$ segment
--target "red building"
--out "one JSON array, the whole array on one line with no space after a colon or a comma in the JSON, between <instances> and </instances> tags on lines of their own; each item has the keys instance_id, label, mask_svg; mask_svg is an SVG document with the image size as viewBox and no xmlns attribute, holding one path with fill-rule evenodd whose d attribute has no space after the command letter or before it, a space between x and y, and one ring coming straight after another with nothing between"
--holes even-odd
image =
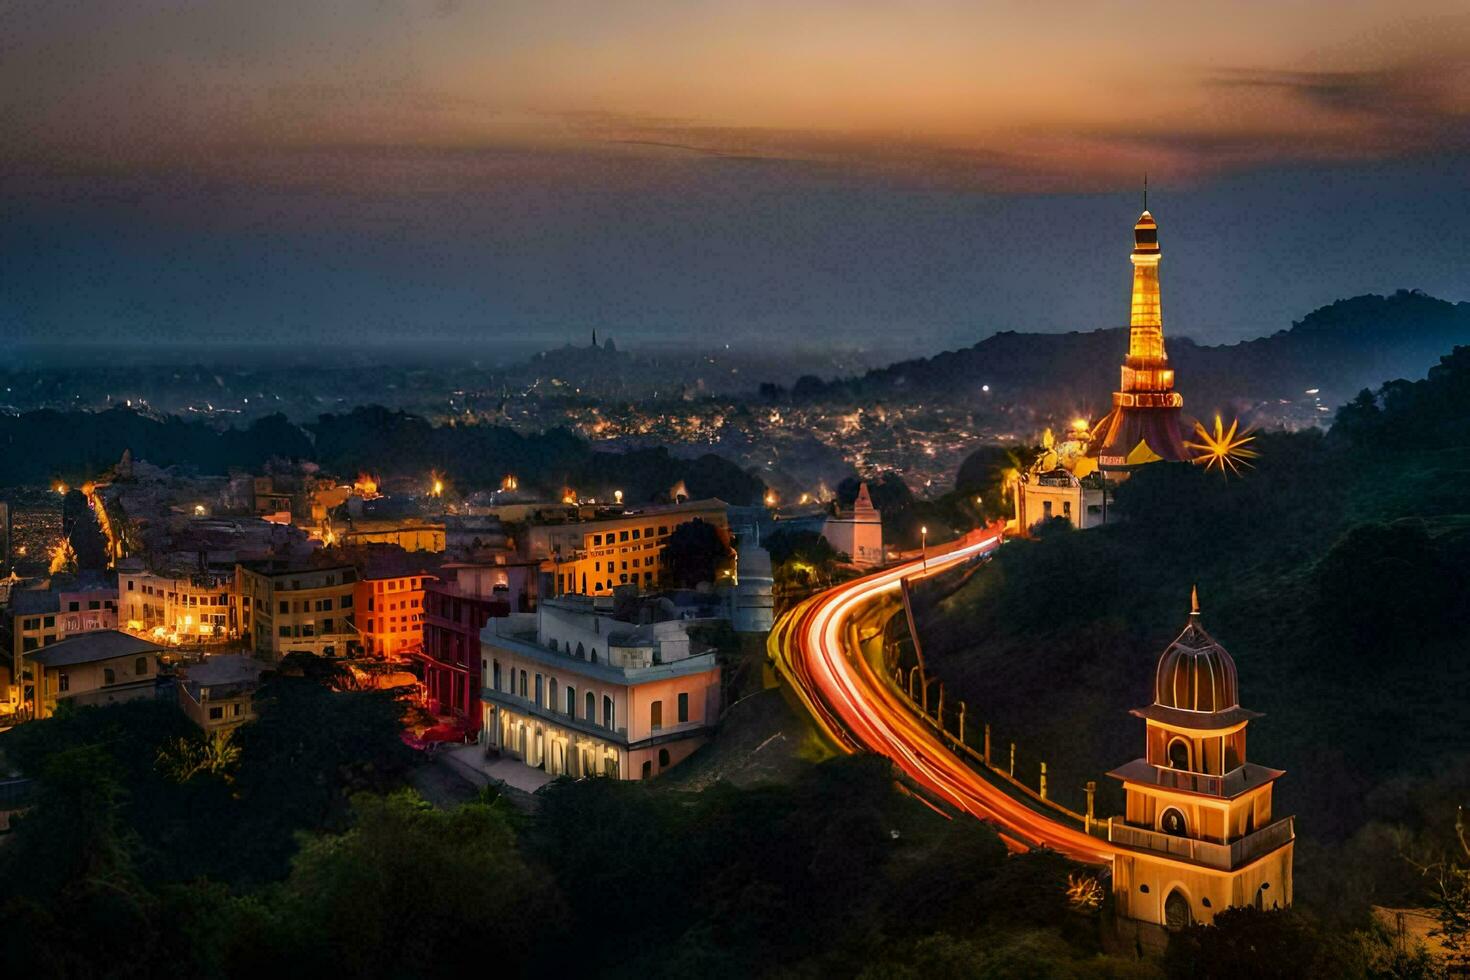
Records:
<instances>
[{"instance_id":1,"label":"red building","mask_svg":"<svg viewBox=\"0 0 1470 980\"><path fill-rule=\"evenodd\" d=\"M423 617L423 649L418 655L422 663L426 706L429 711L452 718L470 732L477 732L481 725L480 697L482 684L480 634L491 618L535 611L539 562L526 562L446 564L439 579L424 582Z\"/></svg>"}]
</instances>

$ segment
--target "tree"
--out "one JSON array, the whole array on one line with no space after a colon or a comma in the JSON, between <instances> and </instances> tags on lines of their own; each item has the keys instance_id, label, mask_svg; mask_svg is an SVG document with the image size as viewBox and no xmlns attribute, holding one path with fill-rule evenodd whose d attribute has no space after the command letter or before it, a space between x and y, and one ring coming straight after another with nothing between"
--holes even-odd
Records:
<instances>
[{"instance_id":1,"label":"tree","mask_svg":"<svg viewBox=\"0 0 1470 980\"><path fill-rule=\"evenodd\" d=\"M697 518L676 527L666 540L661 552L663 585L676 588L692 588L702 583L714 583L722 566L727 564L732 552L720 530L713 525Z\"/></svg>"},{"instance_id":2,"label":"tree","mask_svg":"<svg viewBox=\"0 0 1470 980\"><path fill-rule=\"evenodd\" d=\"M292 973L321 975L340 974L358 977L435 977L481 971L487 949L471 938L491 929L497 969L510 976L523 975L536 942L551 938L564 914L545 875L531 870L521 856L504 810L476 802L440 813L409 792L399 792L387 797L360 796L353 801L353 825L344 834L311 836L304 843L283 886L277 915L288 925L296 955L291 957Z\"/></svg>"}]
</instances>

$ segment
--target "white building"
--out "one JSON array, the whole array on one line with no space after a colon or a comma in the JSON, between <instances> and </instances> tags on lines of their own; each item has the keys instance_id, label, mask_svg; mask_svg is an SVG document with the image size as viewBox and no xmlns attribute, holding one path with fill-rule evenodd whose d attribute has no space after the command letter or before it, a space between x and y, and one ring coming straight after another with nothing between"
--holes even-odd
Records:
<instances>
[{"instance_id":1,"label":"white building","mask_svg":"<svg viewBox=\"0 0 1470 980\"><path fill-rule=\"evenodd\" d=\"M884 563L881 513L873 506L866 482L862 482L852 508L841 510L836 517L828 518L823 527L822 534L835 550L848 555L853 564L862 567L875 567Z\"/></svg>"},{"instance_id":2,"label":"white building","mask_svg":"<svg viewBox=\"0 0 1470 980\"><path fill-rule=\"evenodd\" d=\"M631 623L613 617L611 598L577 597L542 600L536 613L493 619L481 634L483 738L487 751L518 759L553 776L607 775L622 779L647 779L684 759L708 739L720 707L720 667L713 649L701 649L688 635L689 620Z\"/></svg>"}]
</instances>

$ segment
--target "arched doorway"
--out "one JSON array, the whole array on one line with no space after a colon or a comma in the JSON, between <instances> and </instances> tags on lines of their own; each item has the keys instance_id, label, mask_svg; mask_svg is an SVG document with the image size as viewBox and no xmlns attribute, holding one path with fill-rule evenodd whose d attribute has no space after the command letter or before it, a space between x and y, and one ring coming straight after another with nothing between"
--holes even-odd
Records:
<instances>
[{"instance_id":1,"label":"arched doorway","mask_svg":"<svg viewBox=\"0 0 1470 980\"><path fill-rule=\"evenodd\" d=\"M1164 908L1164 925L1171 931L1181 931L1192 924L1192 914L1189 901L1182 891L1176 888L1167 897Z\"/></svg>"},{"instance_id":2,"label":"arched doorway","mask_svg":"<svg viewBox=\"0 0 1470 980\"><path fill-rule=\"evenodd\" d=\"M1162 812L1160 819L1160 826L1163 832L1172 836L1185 836L1187 832L1187 821L1182 811L1174 807L1169 807Z\"/></svg>"},{"instance_id":3,"label":"arched doorway","mask_svg":"<svg viewBox=\"0 0 1470 980\"><path fill-rule=\"evenodd\" d=\"M1185 739L1177 737L1169 741L1168 750L1169 764L1171 768L1187 771L1191 769L1191 758L1190 745Z\"/></svg>"}]
</instances>

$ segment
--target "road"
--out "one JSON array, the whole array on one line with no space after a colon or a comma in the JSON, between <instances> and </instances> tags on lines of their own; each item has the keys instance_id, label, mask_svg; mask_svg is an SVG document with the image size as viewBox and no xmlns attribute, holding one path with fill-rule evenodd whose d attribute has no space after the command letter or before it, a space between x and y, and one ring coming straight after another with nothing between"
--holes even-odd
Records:
<instances>
[{"instance_id":1,"label":"road","mask_svg":"<svg viewBox=\"0 0 1470 980\"><path fill-rule=\"evenodd\" d=\"M946 746L930 723L920 717L887 679L878 675L858 647L877 627L879 603L896 595L904 578L921 578L995 551L1001 541L998 530L969 537L946 550L931 548L927 558L915 558L827 590L792 609L774 627L768 648L776 665L823 730L847 752L867 751L888 757L923 793L995 825L1009 846L1015 849L1046 847L1088 864L1106 864L1116 851L1111 844L1038 811L981 774Z\"/></svg>"}]
</instances>

